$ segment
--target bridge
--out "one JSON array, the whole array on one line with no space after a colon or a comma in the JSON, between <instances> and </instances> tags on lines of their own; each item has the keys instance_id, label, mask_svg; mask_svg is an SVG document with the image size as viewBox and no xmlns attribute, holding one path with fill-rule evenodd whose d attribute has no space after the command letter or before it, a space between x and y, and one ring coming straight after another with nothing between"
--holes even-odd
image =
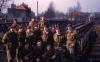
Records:
<instances>
[{"instance_id":1,"label":"bridge","mask_svg":"<svg viewBox=\"0 0 100 62\"><path fill-rule=\"evenodd\" d=\"M98 22L95 21L90 22L80 23L73 25L73 29L75 29L77 31L78 35L79 36L75 39L77 43L75 48L76 52L77 50L76 57L73 58L74 61L79 62L94 62L99 61L100 62L100 25L96 23ZM1 42L0 44L0 61L5 62L7 62L7 60L5 48L3 44ZM0 28L2 28L0 31L0 32L1 40L3 35L8 29L6 28L12 23L1 23L0 26ZM65 28L68 23L72 23L70 22L63 21L61 22L57 21L55 22L51 22L49 23L53 25L58 24L59 25L60 24L61 29L62 27ZM22 22L24 27L25 26L29 23L27 22ZM62 62L64 62L63 60Z\"/></svg>"}]
</instances>

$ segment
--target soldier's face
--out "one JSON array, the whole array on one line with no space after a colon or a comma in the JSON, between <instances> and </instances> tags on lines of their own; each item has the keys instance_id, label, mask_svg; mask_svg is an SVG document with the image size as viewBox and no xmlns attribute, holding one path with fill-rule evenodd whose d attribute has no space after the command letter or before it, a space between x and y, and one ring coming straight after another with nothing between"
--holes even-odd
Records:
<instances>
[{"instance_id":1,"label":"soldier's face","mask_svg":"<svg viewBox=\"0 0 100 62\"><path fill-rule=\"evenodd\" d=\"M47 50L50 50L51 48L51 46L49 44L47 47Z\"/></svg>"},{"instance_id":2,"label":"soldier's face","mask_svg":"<svg viewBox=\"0 0 100 62\"><path fill-rule=\"evenodd\" d=\"M36 19L32 18L32 22L33 21Z\"/></svg>"},{"instance_id":3,"label":"soldier's face","mask_svg":"<svg viewBox=\"0 0 100 62\"><path fill-rule=\"evenodd\" d=\"M13 23L16 24L18 22L15 20L13 20Z\"/></svg>"},{"instance_id":4,"label":"soldier's face","mask_svg":"<svg viewBox=\"0 0 100 62\"><path fill-rule=\"evenodd\" d=\"M10 32L13 32L15 30L12 28L10 28Z\"/></svg>"},{"instance_id":5,"label":"soldier's face","mask_svg":"<svg viewBox=\"0 0 100 62\"><path fill-rule=\"evenodd\" d=\"M44 17L40 18L43 20L44 20Z\"/></svg>"},{"instance_id":6,"label":"soldier's face","mask_svg":"<svg viewBox=\"0 0 100 62\"><path fill-rule=\"evenodd\" d=\"M27 32L30 32L30 29L27 29Z\"/></svg>"},{"instance_id":7,"label":"soldier's face","mask_svg":"<svg viewBox=\"0 0 100 62\"><path fill-rule=\"evenodd\" d=\"M23 29L19 29L18 32L22 32Z\"/></svg>"},{"instance_id":8,"label":"soldier's face","mask_svg":"<svg viewBox=\"0 0 100 62\"><path fill-rule=\"evenodd\" d=\"M72 27L68 27L68 30L72 30Z\"/></svg>"},{"instance_id":9,"label":"soldier's face","mask_svg":"<svg viewBox=\"0 0 100 62\"><path fill-rule=\"evenodd\" d=\"M35 30L39 29L37 28L39 27L34 27Z\"/></svg>"},{"instance_id":10,"label":"soldier's face","mask_svg":"<svg viewBox=\"0 0 100 62\"><path fill-rule=\"evenodd\" d=\"M48 31L48 28L44 27L44 31Z\"/></svg>"},{"instance_id":11,"label":"soldier's face","mask_svg":"<svg viewBox=\"0 0 100 62\"><path fill-rule=\"evenodd\" d=\"M57 32L59 35L60 31L61 30L56 30L56 34Z\"/></svg>"},{"instance_id":12,"label":"soldier's face","mask_svg":"<svg viewBox=\"0 0 100 62\"><path fill-rule=\"evenodd\" d=\"M41 42L37 42L37 46L41 46L43 44Z\"/></svg>"},{"instance_id":13,"label":"soldier's face","mask_svg":"<svg viewBox=\"0 0 100 62\"><path fill-rule=\"evenodd\" d=\"M55 32L55 28L52 28L51 31L54 32Z\"/></svg>"}]
</instances>

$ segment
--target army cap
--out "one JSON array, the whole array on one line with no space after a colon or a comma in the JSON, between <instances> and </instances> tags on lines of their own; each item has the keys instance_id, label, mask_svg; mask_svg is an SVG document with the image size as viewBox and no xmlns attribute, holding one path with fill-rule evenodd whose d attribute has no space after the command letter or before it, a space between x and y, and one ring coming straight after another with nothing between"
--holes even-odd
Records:
<instances>
[{"instance_id":1,"label":"army cap","mask_svg":"<svg viewBox=\"0 0 100 62\"><path fill-rule=\"evenodd\" d=\"M56 27L56 30L60 30L59 27Z\"/></svg>"},{"instance_id":2,"label":"army cap","mask_svg":"<svg viewBox=\"0 0 100 62\"><path fill-rule=\"evenodd\" d=\"M67 27L72 27L72 25L70 24L68 24Z\"/></svg>"},{"instance_id":3,"label":"army cap","mask_svg":"<svg viewBox=\"0 0 100 62\"><path fill-rule=\"evenodd\" d=\"M32 26L37 27L38 27L38 24L35 24Z\"/></svg>"},{"instance_id":4,"label":"army cap","mask_svg":"<svg viewBox=\"0 0 100 62\"><path fill-rule=\"evenodd\" d=\"M9 26L9 29L13 29L14 28L11 24L11 26Z\"/></svg>"},{"instance_id":5,"label":"army cap","mask_svg":"<svg viewBox=\"0 0 100 62\"><path fill-rule=\"evenodd\" d=\"M19 29L22 29L22 25L19 25Z\"/></svg>"},{"instance_id":6,"label":"army cap","mask_svg":"<svg viewBox=\"0 0 100 62\"><path fill-rule=\"evenodd\" d=\"M31 27L29 26L26 27L27 29L31 29Z\"/></svg>"}]
</instances>

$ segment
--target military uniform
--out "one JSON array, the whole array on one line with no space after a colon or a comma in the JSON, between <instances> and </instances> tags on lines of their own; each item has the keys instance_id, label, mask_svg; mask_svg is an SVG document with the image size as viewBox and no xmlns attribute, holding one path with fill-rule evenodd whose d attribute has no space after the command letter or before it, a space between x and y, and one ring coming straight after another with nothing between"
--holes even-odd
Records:
<instances>
[{"instance_id":1,"label":"military uniform","mask_svg":"<svg viewBox=\"0 0 100 62\"><path fill-rule=\"evenodd\" d=\"M2 42L6 44L6 48L8 61L9 62L14 59L15 59L17 55L17 51L18 49L17 48L18 46L17 33L8 31L8 32L5 33L3 39L2 37Z\"/></svg>"},{"instance_id":2,"label":"military uniform","mask_svg":"<svg viewBox=\"0 0 100 62\"><path fill-rule=\"evenodd\" d=\"M49 44L53 46L53 36L49 30L48 32L42 31L42 33L41 37L45 47L47 43L48 44Z\"/></svg>"},{"instance_id":3,"label":"military uniform","mask_svg":"<svg viewBox=\"0 0 100 62\"><path fill-rule=\"evenodd\" d=\"M76 32L75 30L70 30L72 31L67 31L67 36L66 34L67 38L66 46L67 50L71 53L69 54L74 54L75 41L75 37L77 33Z\"/></svg>"},{"instance_id":4,"label":"military uniform","mask_svg":"<svg viewBox=\"0 0 100 62\"><path fill-rule=\"evenodd\" d=\"M44 49L42 45L40 46L35 46L34 50L32 51L34 51L33 56L34 56L34 60L32 61L36 62L38 57L39 60L40 58L40 62L43 62L43 57L42 56L44 52Z\"/></svg>"},{"instance_id":5,"label":"military uniform","mask_svg":"<svg viewBox=\"0 0 100 62\"><path fill-rule=\"evenodd\" d=\"M44 62L54 62L56 59L56 55L55 51L51 46L51 45L47 45L47 48L45 50L43 56ZM49 46L49 49L48 47Z\"/></svg>"},{"instance_id":6,"label":"military uniform","mask_svg":"<svg viewBox=\"0 0 100 62\"><path fill-rule=\"evenodd\" d=\"M39 27L42 31L44 27L44 26L49 24L48 23L48 22L44 20L40 20L39 25Z\"/></svg>"},{"instance_id":7,"label":"military uniform","mask_svg":"<svg viewBox=\"0 0 100 62\"><path fill-rule=\"evenodd\" d=\"M21 61L21 55L22 57L21 51L22 53L22 48L24 47L25 43L26 35L25 31L22 30L20 33L19 30L17 34L18 36L18 45L19 43L18 48L18 61ZM22 29L22 28L21 27L21 29Z\"/></svg>"},{"instance_id":8,"label":"military uniform","mask_svg":"<svg viewBox=\"0 0 100 62\"><path fill-rule=\"evenodd\" d=\"M32 54L31 49L28 42L25 42L25 44L23 48L22 46L22 50L21 53L20 51L21 55L22 62L31 62L31 56Z\"/></svg>"},{"instance_id":9,"label":"military uniform","mask_svg":"<svg viewBox=\"0 0 100 62\"><path fill-rule=\"evenodd\" d=\"M18 38L19 46L24 46L25 41L26 37L26 35L25 31L20 32L16 33L18 34Z\"/></svg>"},{"instance_id":10,"label":"military uniform","mask_svg":"<svg viewBox=\"0 0 100 62\"><path fill-rule=\"evenodd\" d=\"M34 35L32 31L31 33L31 27L29 26L27 26L26 35L26 43L27 41L32 49L34 41Z\"/></svg>"},{"instance_id":11,"label":"military uniform","mask_svg":"<svg viewBox=\"0 0 100 62\"><path fill-rule=\"evenodd\" d=\"M38 26L38 24L34 24L34 27L33 38L34 36L33 43L35 47L37 42L39 40L41 40L41 31Z\"/></svg>"},{"instance_id":12,"label":"military uniform","mask_svg":"<svg viewBox=\"0 0 100 62\"><path fill-rule=\"evenodd\" d=\"M19 28L19 24L17 24L17 19L14 19L15 23L14 21L13 24L11 26L15 28L15 32L17 32Z\"/></svg>"},{"instance_id":13,"label":"military uniform","mask_svg":"<svg viewBox=\"0 0 100 62\"><path fill-rule=\"evenodd\" d=\"M61 47L63 40L62 40L64 37L64 35L60 34L56 34L56 32L53 37L54 39L54 48L57 49L61 48L62 46Z\"/></svg>"},{"instance_id":14,"label":"military uniform","mask_svg":"<svg viewBox=\"0 0 100 62\"><path fill-rule=\"evenodd\" d=\"M36 22L34 21L30 21L29 24L30 28L31 26L31 31L34 32L34 27L33 27L35 23L36 25Z\"/></svg>"}]
</instances>

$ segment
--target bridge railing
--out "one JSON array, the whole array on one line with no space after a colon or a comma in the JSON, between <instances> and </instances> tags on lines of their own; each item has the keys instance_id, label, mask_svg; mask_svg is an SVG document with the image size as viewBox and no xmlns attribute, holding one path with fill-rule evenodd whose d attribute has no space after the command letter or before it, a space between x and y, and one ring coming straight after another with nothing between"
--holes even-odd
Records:
<instances>
[{"instance_id":1,"label":"bridge railing","mask_svg":"<svg viewBox=\"0 0 100 62\"><path fill-rule=\"evenodd\" d=\"M78 35L76 37L76 39L75 39L78 44L78 45L80 48L79 47L78 51L79 49L82 54L85 50L86 46L90 40L89 41L89 37L91 33L93 25L94 22L89 22L84 24L83 24L74 28L76 31Z\"/></svg>"}]
</instances>

